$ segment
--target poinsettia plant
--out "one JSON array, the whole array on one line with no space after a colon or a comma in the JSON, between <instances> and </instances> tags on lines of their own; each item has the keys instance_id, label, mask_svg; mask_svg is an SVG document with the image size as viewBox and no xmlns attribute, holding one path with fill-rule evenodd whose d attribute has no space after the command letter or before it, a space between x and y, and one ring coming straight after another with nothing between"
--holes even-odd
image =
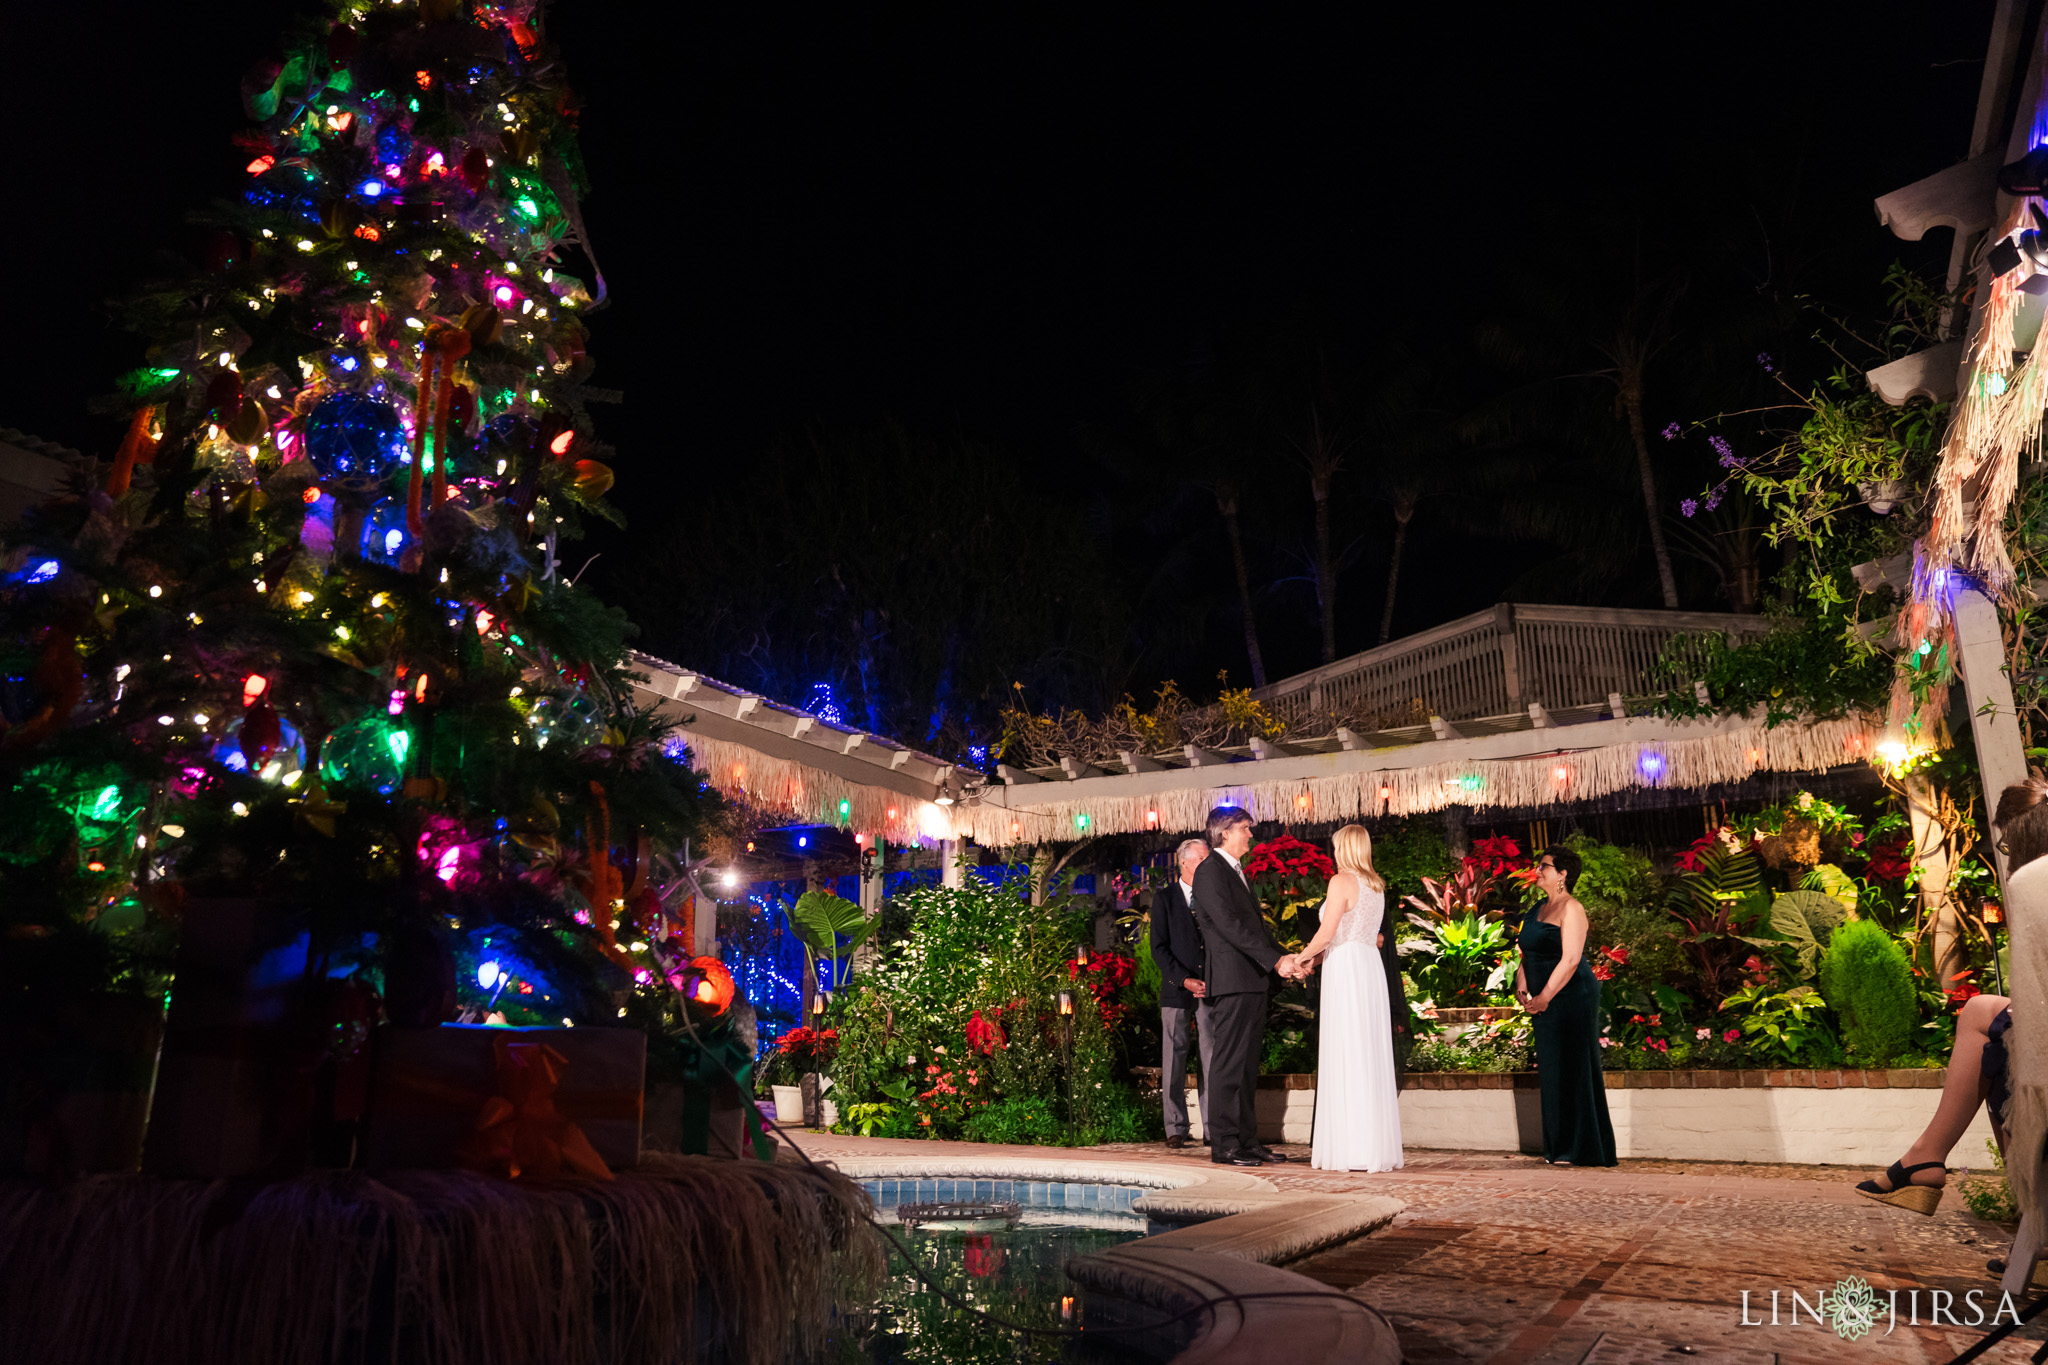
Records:
<instances>
[{"instance_id":1,"label":"poinsettia plant","mask_svg":"<svg viewBox=\"0 0 2048 1365\"><path fill-rule=\"evenodd\" d=\"M1253 847L1242 868L1278 942L1291 951L1300 947L1303 941L1299 917L1302 907L1318 903L1326 896L1329 880L1337 873L1335 863L1323 849L1287 834Z\"/></svg>"},{"instance_id":2,"label":"poinsettia plant","mask_svg":"<svg viewBox=\"0 0 2048 1365\"><path fill-rule=\"evenodd\" d=\"M1070 980L1085 985L1096 1000L1105 1028L1113 1032L1128 1007L1116 1000L1119 994L1135 978L1136 964L1133 958L1118 953L1104 952L1091 955L1086 962L1072 962L1068 964Z\"/></svg>"},{"instance_id":3,"label":"poinsettia plant","mask_svg":"<svg viewBox=\"0 0 2048 1365\"><path fill-rule=\"evenodd\" d=\"M836 1054L839 1040L838 1032L833 1029L814 1030L808 1027L798 1027L782 1035L777 1044L778 1051L789 1060L798 1074L824 1070Z\"/></svg>"}]
</instances>

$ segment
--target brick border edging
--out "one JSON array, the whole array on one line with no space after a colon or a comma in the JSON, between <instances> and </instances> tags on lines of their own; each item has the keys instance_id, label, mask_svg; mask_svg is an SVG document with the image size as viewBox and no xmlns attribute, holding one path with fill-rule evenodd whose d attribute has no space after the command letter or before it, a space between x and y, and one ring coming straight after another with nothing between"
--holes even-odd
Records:
<instances>
[{"instance_id":1,"label":"brick border edging","mask_svg":"<svg viewBox=\"0 0 2048 1365\"><path fill-rule=\"evenodd\" d=\"M1763 1088L1860 1089L1881 1088L1940 1089L1945 1081L1945 1068L1898 1068L1890 1069L1826 1069L1612 1071L1603 1072L1606 1089L1736 1089ZM1401 1090L1458 1090L1537 1089L1539 1084L1536 1072L1406 1072L1400 1078Z\"/></svg>"}]
</instances>

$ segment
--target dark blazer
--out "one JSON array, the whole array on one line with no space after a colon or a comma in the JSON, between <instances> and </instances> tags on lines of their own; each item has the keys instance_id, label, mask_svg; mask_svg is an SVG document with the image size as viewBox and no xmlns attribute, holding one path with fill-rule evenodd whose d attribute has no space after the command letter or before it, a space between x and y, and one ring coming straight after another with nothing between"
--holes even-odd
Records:
<instances>
[{"instance_id":1,"label":"dark blazer","mask_svg":"<svg viewBox=\"0 0 2048 1365\"><path fill-rule=\"evenodd\" d=\"M1162 1007L1192 1009L1198 1002L1183 984L1187 978L1203 979L1204 942L1178 880L1153 893L1151 915L1151 952L1162 978L1159 994Z\"/></svg>"},{"instance_id":2,"label":"dark blazer","mask_svg":"<svg viewBox=\"0 0 2048 1365\"><path fill-rule=\"evenodd\" d=\"M1272 935L1246 882L1220 853L1213 853L1197 866L1194 879L1194 917L1201 932L1206 954L1204 978L1211 996L1267 991L1273 966L1285 954Z\"/></svg>"}]
</instances>

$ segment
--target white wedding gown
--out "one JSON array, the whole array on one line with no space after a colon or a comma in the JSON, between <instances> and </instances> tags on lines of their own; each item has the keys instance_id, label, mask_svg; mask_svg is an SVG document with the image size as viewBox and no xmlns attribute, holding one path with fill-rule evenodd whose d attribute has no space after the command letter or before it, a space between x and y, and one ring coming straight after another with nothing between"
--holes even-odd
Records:
<instances>
[{"instance_id":1,"label":"white wedding gown","mask_svg":"<svg viewBox=\"0 0 2048 1365\"><path fill-rule=\"evenodd\" d=\"M1311 1166L1323 1170L1376 1172L1401 1168L1403 1160L1387 981L1376 941L1385 921L1385 892L1366 889L1351 873L1358 897L1343 915L1323 965L1320 1022L1320 1046Z\"/></svg>"}]
</instances>

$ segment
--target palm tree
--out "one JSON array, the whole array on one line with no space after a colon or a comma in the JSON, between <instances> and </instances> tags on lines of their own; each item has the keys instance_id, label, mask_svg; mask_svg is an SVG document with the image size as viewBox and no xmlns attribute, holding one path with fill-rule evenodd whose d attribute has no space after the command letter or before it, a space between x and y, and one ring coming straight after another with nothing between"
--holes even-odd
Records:
<instances>
[{"instance_id":1,"label":"palm tree","mask_svg":"<svg viewBox=\"0 0 2048 1365\"><path fill-rule=\"evenodd\" d=\"M1311 406L1309 435L1301 448L1301 454L1308 468L1312 495L1315 505L1315 584L1320 614L1322 663L1333 662L1337 656L1335 603L1337 570L1331 540L1330 497L1334 478L1345 466L1346 448L1326 430L1321 412Z\"/></svg>"},{"instance_id":2,"label":"palm tree","mask_svg":"<svg viewBox=\"0 0 2048 1365\"><path fill-rule=\"evenodd\" d=\"M1645 375L1650 362L1671 340L1671 314L1684 286L1676 281L1645 283L1639 275L1627 304L1614 316L1609 333L1594 344L1609 364L1593 374L1608 381L1614 389L1616 410L1624 415L1636 456L1652 550L1666 609L1677 610L1679 603L1675 573L1664 531L1664 518L1644 422Z\"/></svg>"}]
</instances>

